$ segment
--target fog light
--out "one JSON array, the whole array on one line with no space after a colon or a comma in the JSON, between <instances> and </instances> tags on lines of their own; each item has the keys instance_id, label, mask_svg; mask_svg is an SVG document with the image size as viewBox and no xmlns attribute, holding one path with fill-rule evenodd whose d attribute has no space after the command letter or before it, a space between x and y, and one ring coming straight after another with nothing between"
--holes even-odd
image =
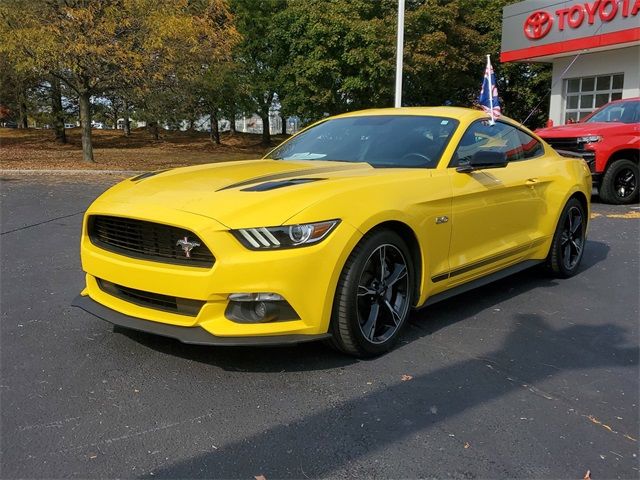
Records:
<instances>
[{"instance_id":1,"label":"fog light","mask_svg":"<svg viewBox=\"0 0 640 480\"><path fill-rule=\"evenodd\" d=\"M265 318L267 313L267 306L265 302L257 302L254 307L254 311L257 317L260 318Z\"/></svg>"},{"instance_id":2,"label":"fog light","mask_svg":"<svg viewBox=\"0 0 640 480\"><path fill-rule=\"evenodd\" d=\"M225 312L225 317L230 320L240 323L264 323L274 321L281 321L296 320L300 318L295 311L282 296L274 293L240 293L229 295L229 302Z\"/></svg>"}]
</instances>

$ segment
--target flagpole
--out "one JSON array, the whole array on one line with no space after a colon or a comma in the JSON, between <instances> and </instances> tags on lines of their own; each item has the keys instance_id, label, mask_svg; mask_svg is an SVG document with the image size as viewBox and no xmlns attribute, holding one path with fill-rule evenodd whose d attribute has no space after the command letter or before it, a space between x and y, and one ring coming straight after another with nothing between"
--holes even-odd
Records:
<instances>
[{"instance_id":1,"label":"flagpole","mask_svg":"<svg viewBox=\"0 0 640 480\"><path fill-rule=\"evenodd\" d=\"M487 59L487 64L486 68L488 79L489 100L490 106L491 124L494 125L495 121L493 106L493 86L491 82L491 70L490 55L486 55Z\"/></svg>"},{"instance_id":2,"label":"flagpole","mask_svg":"<svg viewBox=\"0 0 640 480\"><path fill-rule=\"evenodd\" d=\"M397 35L396 69L395 96L395 107L399 109L402 105L402 94L403 72L403 53L404 31L404 20L405 0L398 0L398 12Z\"/></svg>"}]
</instances>

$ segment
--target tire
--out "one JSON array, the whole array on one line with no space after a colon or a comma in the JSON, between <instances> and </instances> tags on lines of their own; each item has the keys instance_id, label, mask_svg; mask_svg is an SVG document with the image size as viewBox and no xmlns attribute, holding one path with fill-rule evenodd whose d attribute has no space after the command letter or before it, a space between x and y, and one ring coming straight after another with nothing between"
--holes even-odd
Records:
<instances>
[{"instance_id":1,"label":"tire","mask_svg":"<svg viewBox=\"0 0 640 480\"><path fill-rule=\"evenodd\" d=\"M355 248L347 260L339 279L334 299L330 331L332 335L331 341L334 347L346 354L362 358L380 355L391 349L396 342L410 312L415 275L409 248L400 236L390 230L380 230L365 236Z\"/></svg>"},{"instance_id":2,"label":"tire","mask_svg":"<svg viewBox=\"0 0 640 480\"><path fill-rule=\"evenodd\" d=\"M639 173L638 164L628 159L615 160L609 167L604 175L599 191L600 198L605 202L611 204L627 204L636 202L638 198L640 178Z\"/></svg>"},{"instance_id":3,"label":"tire","mask_svg":"<svg viewBox=\"0 0 640 480\"><path fill-rule=\"evenodd\" d=\"M564 207L556 228L549 253L547 259L547 266L555 276L562 278L569 278L577 273L582 259L586 242L586 233L587 221L585 207L575 198L571 198Z\"/></svg>"}]
</instances>

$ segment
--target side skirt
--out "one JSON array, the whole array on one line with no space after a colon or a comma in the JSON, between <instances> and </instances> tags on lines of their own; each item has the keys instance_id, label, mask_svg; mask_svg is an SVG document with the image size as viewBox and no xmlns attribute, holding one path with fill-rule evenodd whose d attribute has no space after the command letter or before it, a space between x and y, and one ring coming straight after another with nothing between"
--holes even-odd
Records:
<instances>
[{"instance_id":1,"label":"side skirt","mask_svg":"<svg viewBox=\"0 0 640 480\"><path fill-rule=\"evenodd\" d=\"M483 277L458 286L430 297L429 297L425 303L415 309L420 309L429 306L457 295L493 282L532 267L543 262L545 260L527 260L511 266Z\"/></svg>"}]
</instances>

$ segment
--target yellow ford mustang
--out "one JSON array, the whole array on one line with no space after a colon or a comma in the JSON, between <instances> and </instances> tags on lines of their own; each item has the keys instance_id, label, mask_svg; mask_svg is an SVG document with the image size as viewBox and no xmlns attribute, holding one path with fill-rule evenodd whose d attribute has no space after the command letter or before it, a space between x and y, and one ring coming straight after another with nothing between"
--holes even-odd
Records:
<instances>
[{"instance_id":1,"label":"yellow ford mustang","mask_svg":"<svg viewBox=\"0 0 640 480\"><path fill-rule=\"evenodd\" d=\"M325 119L284 142L262 159L214 164L147 173L121 182L99 197L86 212L81 241L82 264L87 286L73 304L116 325L172 337L187 343L216 345L279 344L325 339L344 352L358 356L377 355L389 349L397 339L412 307L421 307L544 261L552 273L566 277L576 274L584 250L592 184L589 169L581 159L560 156L535 134L505 117L492 124L482 112L460 107L367 110Z\"/></svg>"}]
</instances>

